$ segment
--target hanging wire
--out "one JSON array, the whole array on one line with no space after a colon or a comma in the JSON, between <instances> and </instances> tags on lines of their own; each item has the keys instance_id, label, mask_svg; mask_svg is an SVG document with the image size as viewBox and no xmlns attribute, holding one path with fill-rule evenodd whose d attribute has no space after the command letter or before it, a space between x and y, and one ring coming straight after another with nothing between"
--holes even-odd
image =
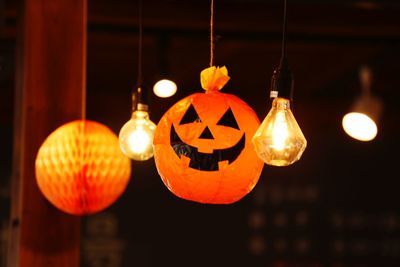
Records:
<instances>
[{"instance_id":1,"label":"hanging wire","mask_svg":"<svg viewBox=\"0 0 400 267\"><path fill-rule=\"evenodd\" d=\"M283 19L282 43L282 59L285 59L286 57L286 32L287 28L286 24L287 10L287 0L284 0L284 4Z\"/></svg>"},{"instance_id":2,"label":"hanging wire","mask_svg":"<svg viewBox=\"0 0 400 267\"><path fill-rule=\"evenodd\" d=\"M86 99L87 95L86 88L86 76L87 56L87 1L84 1L82 9L83 26L83 48L82 61L82 65L83 71L81 89L82 87L81 98L81 118L83 121L86 120Z\"/></svg>"},{"instance_id":3,"label":"hanging wire","mask_svg":"<svg viewBox=\"0 0 400 267\"><path fill-rule=\"evenodd\" d=\"M210 13L211 13L210 20L210 67L214 66L213 65L214 57L214 0L211 0Z\"/></svg>"},{"instance_id":4,"label":"hanging wire","mask_svg":"<svg viewBox=\"0 0 400 267\"><path fill-rule=\"evenodd\" d=\"M142 82L142 42L143 36L142 38L143 33L142 12L142 0L139 0L139 15L138 13L139 19L139 24L138 22L139 32L138 57L138 69L137 80L138 86L141 86Z\"/></svg>"},{"instance_id":5,"label":"hanging wire","mask_svg":"<svg viewBox=\"0 0 400 267\"><path fill-rule=\"evenodd\" d=\"M143 104L143 99L145 98L146 92L144 92L143 84L142 69L142 54L143 32L143 17L142 13L143 7L143 1L139 0L138 11L138 26L139 32L138 49L137 76L137 84L132 93L132 111L134 111L145 106Z\"/></svg>"},{"instance_id":6,"label":"hanging wire","mask_svg":"<svg viewBox=\"0 0 400 267\"><path fill-rule=\"evenodd\" d=\"M84 192L88 186L85 177L86 174L84 170L86 163L86 155L85 151L86 147L86 113L87 89L86 82L87 50L87 9L87 1L83 1L82 13L83 23L83 51L82 62L83 74L81 88L81 121L78 126L79 136L78 142L79 148L79 157L80 171L78 176L82 187L82 192ZM80 197L80 204L85 212L87 207L87 201L85 197Z\"/></svg>"},{"instance_id":7,"label":"hanging wire","mask_svg":"<svg viewBox=\"0 0 400 267\"><path fill-rule=\"evenodd\" d=\"M271 98L281 97L289 99L292 101L293 91L293 78L290 70L289 70L286 52L287 46L286 34L287 30L287 0L283 0L283 9L282 42L282 46L281 57L279 65L274 71L271 82L270 97Z\"/></svg>"}]
</instances>

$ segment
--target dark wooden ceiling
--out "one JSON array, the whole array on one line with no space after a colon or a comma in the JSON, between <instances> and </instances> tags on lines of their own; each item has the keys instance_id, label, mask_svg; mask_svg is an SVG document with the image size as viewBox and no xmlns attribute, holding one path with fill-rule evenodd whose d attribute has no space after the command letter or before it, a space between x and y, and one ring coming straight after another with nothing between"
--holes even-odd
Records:
<instances>
[{"instance_id":1,"label":"dark wooden ceiling","mask_svg":"<svg viewBox=\"0 0 400 267\"><path fill-rule=\"evenodd\" d=\"M341 1L332 1L322 4L315 1L290 1L288 11L288 53L290 65L295 77L295 99L298 112L302 111L302 105L321 105L321 109L330 109L324 116L337 121L360 90L358 80L358 69L363 64L368 64L374 71L374 92L390 101L398 97L397 63L399 59L398 48L400 44L400 20L398 16L400 5L394 1L381 2ZM268 109L268 89L272 72L279 60L281 47L282 2L278 1L215 1L215 65L227 65L232 78L224 90L238 95L251 105L262 118ZM143 12L144 37L143 52L143 64L145 80L150 88L161 72L166 72L177 81L179 88L178 94L170 100L153 99L157 108L151 110L156 121L172 103L191 92L200 91L199 72L208 66L210 54L209 31L210 7L207 1L144 1ZM136 80L138 28L138 4L134 1L114 1L111 7L108 1L89 1L88 78L88 91L105 106L113 107L113 103L119 107L125 102L127 111L130 104L129 93ZM111 102L109 96L110 89L116 100ZM107 117L109 108L105 108L103 116Z\"/></svg>"},{"instance_id":2,"label":"dark wooden ceiling","mask_svg":"<svg viewBox=\"0 0 400 267\"><path fill-rule=\"evenodd\" d=\"M315 98L331 103L335 100L344 101L343 106L349 103L359 90L357 71L361 64L369 64L375 73L374 88L377 94L393 99L398 84L396 76L400 38L400 20L398 16L400 5L395 1L327 1L322 4L317 1L290 1L288 9L288 53L290 65L296 80L295 98L298 106ZM279 60L281 39L282 1L236 1L222 0L215 2L215 65L227 65L232 78L225 90L242 97L253 106L260 115L265 113L263 106L267 100L268 88L272 72ZM172 100L152 100L163 108L152 110L158 118L172 102L193 91L200 91L199 72L208 66L210 53L209 36L210 5L207 1L151 1L144 1L143 12L144 37L143 44L143 71L147 85L151 87L162 72L166 73L177 81L179 88L178 95ZM88 101L89 109L100 101L105 101L104 105L115 103L129 105L129 94L137 78L138 20L138 1L120 0L116 1L94 0L88 2L89 21L88 56L88 93L93 95ZM15 43L18 1L6 1L2 43L9 48ZM8 59L6 67L8 75L4 79L11 80L14 66ZM11 91L3 90L4 95L10 97ZM2 59L10 57L6 50ZM110 96L116 100L110 101Z\"/></svg>"}]
</instances>

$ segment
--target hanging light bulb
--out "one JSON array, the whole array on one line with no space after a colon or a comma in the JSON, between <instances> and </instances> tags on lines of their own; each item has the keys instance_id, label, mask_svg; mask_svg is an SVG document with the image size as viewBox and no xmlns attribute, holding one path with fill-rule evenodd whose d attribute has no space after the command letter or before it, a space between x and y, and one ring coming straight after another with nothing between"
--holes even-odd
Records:
<instances>
[{"instance_id":1,"label":"hanging light bulb","mask_svg":"<svg viewBox=\"0 0 400 267\"><path fill-rule=\"evenodd\" d=\"M141 103L142 86L138 88L137 92L133 94L133 109L131 117L129 121L124 124L119 133L119 142L121 150L126 156L134 160L143 161L148 159L153 156L153 147L152 147L154 132L157 126L149 119L148 106L145 104Z\"/></svg>"},{"instance_id":2,"label":"hanging light bulb","mask_svg":"<svg viewBox=\"0 0 400 267\"><path fill-rule=\"evenodd\" d=\"M277 166L287 166L299 160L306 147L307 142L290 109L290 100L278 97L273 100L272 107L268 114L255 134L253 138L253 144L258 155L266 164Z\"/></svg>"},{"instance_id":3,"label":"hanging light bulb","mask_svg":"<svg viewBox=\"0 0 400 267\"><path fill-rule=\"evenodd\" d=\"M282 55L280 63L278 68L274 70L271 85L270 98L273 100L271 109L253 137L252 141L254 145L257 155L267 164L275 166L287 166L299 160L306 147L307 142L290 108L291 101L293 93L293 79L292 74L289 69L286 54L286 0L284 2L284 19L283 28Z\"/></svg>"},{"instance_id":4,"label":"hanging light bulb","mask_svg":"<svg viewBox=\"0 0 400 267\"><path fill-rule=\"evenodd\" d=\"M175 82L171 80L167 79L162 79L155 83L153 90L156 96L163 98L171 97L172 96L176 93L177 89L177 86Z\"/></svg>"},{"instance_id":5,"label":"hanging light bulb","mask_svg":"<svg viewBox=\"0 0 400 267\"><path fill-rule=\"evenodd\" d=\"M142 84L142 9L142 0L139 0L139 34L138 57L138 83L137 90L132 95L132 112L131 119L123 125L119 133L119 142L121 151L128 157L134 160L143 161L153 157L153 147L152 147L154 132L157 126L150 120L148 110L148 105L143 102L143 99L146 99L145 95L146 91Z\"/></svg>"},{"instance_id":6,"label":"hanging light bulb","mask_svg":"<svg viewBox=\"0 0 400 267\"><path fill-rule=\"evenodd\" d=\"M380 99L372 95L371 92L372 75L371 71L367 66L363 66L360 70L360 80L362 89L362 93L356 100L352 108L351 112L347 113L342 120L342 125L345 132L350 136L355 139L362 141L369 141L373 140L376 136L378 132L378 128L377 124L382 108L382 104Z\"/></svg>"}]
</instances>

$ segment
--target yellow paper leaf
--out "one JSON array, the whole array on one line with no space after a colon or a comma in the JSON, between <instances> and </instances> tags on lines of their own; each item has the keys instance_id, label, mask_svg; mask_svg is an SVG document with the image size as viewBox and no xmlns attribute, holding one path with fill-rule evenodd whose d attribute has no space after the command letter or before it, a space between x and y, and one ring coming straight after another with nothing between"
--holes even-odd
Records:
<instances>
[{"instance_id":1,"label":"yellow paper leaf","mask_svg":"<svg viewBox=\"0 0 400 267\"><path fill-rule=\"evenodd\" d=\"M226 67L225 66L221 67L217 67L213 66L203 70L200 75L201 83L202 88L206 90L207 91L216 91L222 89L227 82L228 82L230 78L228 75L228 71Z\"/></svg>"}]
</instances>

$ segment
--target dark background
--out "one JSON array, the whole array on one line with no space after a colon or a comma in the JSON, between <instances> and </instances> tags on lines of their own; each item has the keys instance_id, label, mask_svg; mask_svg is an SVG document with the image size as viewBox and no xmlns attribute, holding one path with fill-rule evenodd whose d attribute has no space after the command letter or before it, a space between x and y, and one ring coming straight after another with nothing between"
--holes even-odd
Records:
<instances>
[{"instance_id":1,"label":"dark background","mask_svg":"<svg viewBox=\"0 0 400 267\"><path fill-rule=\"evenodd\" d=\"M288 5L288 57L295 79L294 113L309 144L300 161L286 168L266 166L255 189L239 202L231 205L206 205L189 202L178 198L168 191L157 174L153 159L143 162L132 162L132 178L126 191L114 205L99 214L82 218L82 266L306 266L400 266L400 206L398 174L399 116L400 8L398 1L329 1L293 0ZM270 109L269 85L273 69L279 62L281 41L282 1L252 0L215 0L215 65L227 66L231 79L222 91L238 95L251 106L262 120ZM208 66L210 56L209 35L210 1L146 0L143 6L143 72L145 82L150 89L161 73L166 73L178 83L178 94L168 99L159 99L150 93L151 117L155 124L167 109L184 96L201 91L199 73ZM87 91L87 117L109 126L116 134L130 116L130 94L137 79L138 21L138 1L118 0L93 0L89 3ZM1 266L5 266L5 254L7 246L8 215L10 203L9 192L13 135L13 124L16 26L18 18L17 2L0 0L0 128ZM358 72L362 64L370 65L374 75L372 92L381 98L384 104L377 139L364 143L349 138L341 129L341 120L360 91Z\"/></svg>"}]
</instances>

